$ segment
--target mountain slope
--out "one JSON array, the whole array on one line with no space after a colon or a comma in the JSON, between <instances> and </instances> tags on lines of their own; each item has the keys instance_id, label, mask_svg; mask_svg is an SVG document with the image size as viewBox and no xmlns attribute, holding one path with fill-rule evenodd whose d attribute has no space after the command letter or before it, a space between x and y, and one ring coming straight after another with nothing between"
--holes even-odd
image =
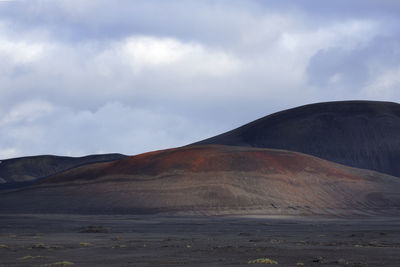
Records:
<instances>
[{"instance_id":1,"label":"mountain slope","mask_svg":"<svg viewBox=\"0 0 400 267\"><path fill-rule=\"evenodd\" d=\"M214 144L257 147L290 150L312 155L335 162L359 168L374 170L395 176L400 177L400 125L400 105L396 103L368 101L345 101L341 102L330 102L307 105L275 113L223 134L201 141L195 144Z\"/></svg>"},{"instance_id":2,"label":"mountain slope","mask_svg":"<svg viewBox=\"0 0 400 267\"><path fill-rule=\"evenodd\" d=\"M0 161L0 189L11 188L27 185L38 179L64 171L79 166L99 162L105 162L117 160L127 156L120 154L100 154L98 155L93 155L82 157L65 157L48 155L27 157L8 159Z\"/></svg>"},{"instance_id":3,"label":"mountain slope","mask_svg":"<svg viewBox=\"0 0 400 267\"><path fill-rule=\"evenodd\" d=\"M43 179L36 184L22 189L0 192L0 212L85 213L128 213L132 214L161 212L191 214L301 214L308 215L312 214L333 215L397 214L400 206L400 179L376 172L352 168L303 154L289 151L242 147L207 145L193 146L152 152L122 159L114 162L86 165Z\"/></svg>"}]
</instances>

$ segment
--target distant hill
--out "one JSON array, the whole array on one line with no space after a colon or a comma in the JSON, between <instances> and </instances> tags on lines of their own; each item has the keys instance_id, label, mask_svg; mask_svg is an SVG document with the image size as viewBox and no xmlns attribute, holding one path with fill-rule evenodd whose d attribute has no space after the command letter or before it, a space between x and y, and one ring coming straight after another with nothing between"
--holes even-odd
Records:
<instances>
[{"instance_id":1,"label":"distant hill","mask_svg":"<svg viewBox=\"0 0 400 267\"><path fill-rule=\"evenodd\" d=\"M387 175L371 171L352 168L296 152L256 148L209 145L202 145L151 152L106 163L99 163L81 166L46 178L33 185L21 189L1 191L0 196L1 201L0 212L7 213L76 213L115 214L164 213L202 215L227 214L300 215L325 215L342 216L388 214L398 214L400 205L400 179Z\"/></svg>"},{"instance_id":2,"label":"distant hill","mask_svg":"<svg viewBox=\"0 0 400 267\"><path fill-rule=\"evenodd\" d=\"M93 155L82 157L65 157L48 155L16 158L3 160L0 161L0 189L6 189L29 185L30 184L38 179L64 171L73 168L83 165L99 162L107 162L112 161L126 157L125 155L119 154L101 154L97 155Z\"/></svg>"},{"instance_id":3,"label":"distant hill","mask_svg":"<svg viewBox=\"0 0 400 267\"><path fill-rule=\"evenodd\" d=\"M233 130L194 144L214 144L281 149L300 152L350 166L377 171L400 177L400 104L388 102L362 101L343 101L311 104L275 113L257 120Z\"/></svg>"}]
</instances>

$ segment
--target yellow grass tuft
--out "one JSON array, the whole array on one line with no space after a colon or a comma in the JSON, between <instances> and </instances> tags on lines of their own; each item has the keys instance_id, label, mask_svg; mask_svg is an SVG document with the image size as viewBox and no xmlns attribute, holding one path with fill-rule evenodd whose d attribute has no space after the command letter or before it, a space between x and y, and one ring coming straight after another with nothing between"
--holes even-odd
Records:
<instances>
[{"instance_id":1,"label":"yellow grass tuft","mask_svg":"<svg viewBox=\"0 0 400 267\"><path fill-rule=\"evenodd\" d=\"M260 258L258 259L250 260L249 259L248 264L278 264L278 262L274 260L272 260L268 258Z\"/></svg>"}]
</instances>

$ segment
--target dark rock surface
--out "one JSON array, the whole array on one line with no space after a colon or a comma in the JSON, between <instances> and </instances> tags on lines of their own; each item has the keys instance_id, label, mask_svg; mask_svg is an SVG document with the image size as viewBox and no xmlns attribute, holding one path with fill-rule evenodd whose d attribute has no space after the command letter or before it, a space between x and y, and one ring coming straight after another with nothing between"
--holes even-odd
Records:
<instances>
[{"instance_id":1,"label":"dark rock surface","mask_svg":"<svg viewBox=\"0 0 400 267\"><path fill-rule=\"evenodd\" d=\"M400 244L400 220L396 218L384 218L344 220L292 217L242 217L238 218L222 216L214 217L183 217L92 215L40 215L25 214L21 215L0 215L0 261L2 266L12 267L31 266L94 266L99 267L122 266L265 266L292 267L296 266L327 267L352 267L399 266L400 258L399 248ZM106 232L84 232L80 230L94 225L110 230ZM275 261L279 265L259 264L251 263L265 259Z\"/></svg>"}]
</instances>

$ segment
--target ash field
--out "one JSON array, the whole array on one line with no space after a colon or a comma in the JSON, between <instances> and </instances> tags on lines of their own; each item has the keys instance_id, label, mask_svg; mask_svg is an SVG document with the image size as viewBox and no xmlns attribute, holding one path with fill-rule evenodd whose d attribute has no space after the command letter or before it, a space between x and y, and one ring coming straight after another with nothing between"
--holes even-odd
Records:
<instances>
[{"instance_id":1,"label":"ash field","mask_svg":"<svg viewBox=\"0 0 400 267\"><path fill-rule=\"evenodd\" d=\"M313 104L275 113L223 134L187 146L129 156L119 154L95 155L79 158L58 157L50 155L1 160L0 166L0 266L56 266L63 265L86 266L173 266L182 265L205 266L235 266L269 264L285 266L399 266L400 262L400 168L400 105L395 103L366 101L345 101Z\"/></svg>"},{"instance_id":2,"label":"ash field","mask_svg":"<svg viewBox=\"0 0 400 267\"><path fill-rule=\"evenodd\" d=\"M392 218L373 218L344 219L274 216L230 217L223 216L211 217L136 215L57 215L53 214L17 215L0 215L1 240L0 251L1 266L163 266L265 266L269 261L280 266L397 266L400 261L400 235L399 230L400 220Z\"/></svg>"}]
</instances>

